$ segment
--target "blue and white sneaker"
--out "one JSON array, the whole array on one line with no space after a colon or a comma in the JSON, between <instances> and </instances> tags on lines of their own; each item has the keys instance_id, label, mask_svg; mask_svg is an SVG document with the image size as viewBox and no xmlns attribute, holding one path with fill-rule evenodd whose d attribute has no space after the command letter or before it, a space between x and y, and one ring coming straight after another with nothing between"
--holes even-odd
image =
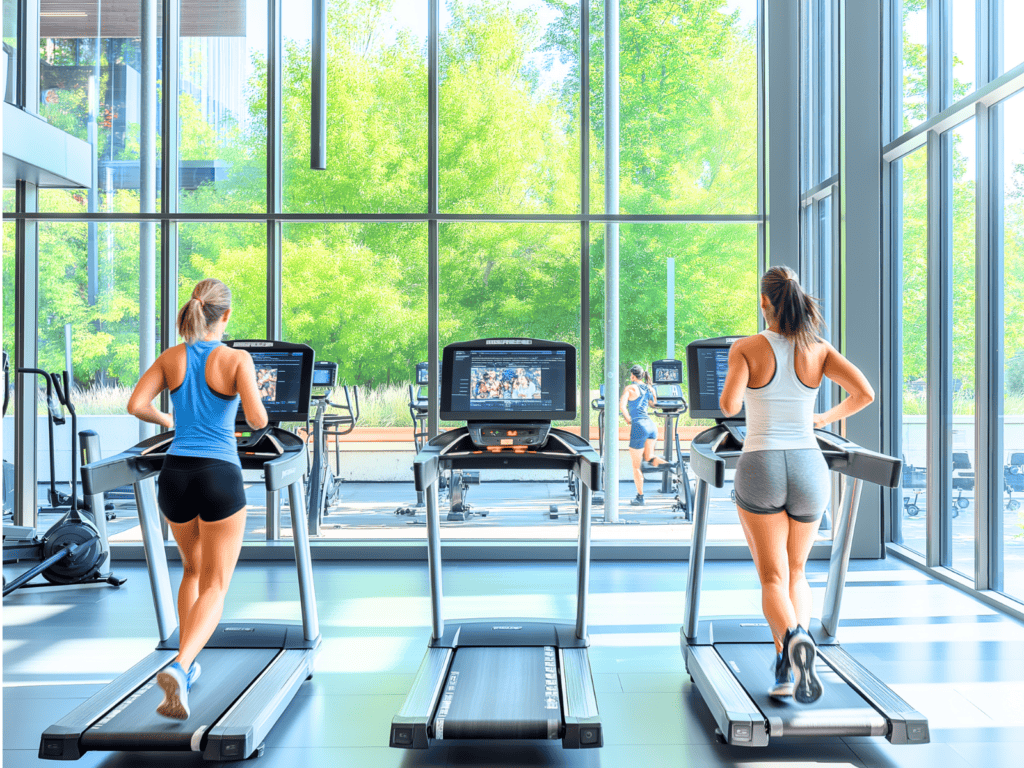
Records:
<instances>
[{"instance_id":1,"label":"blue and white sneaker","mask_svg":"<svg viewBox=\"0 0 1024 768\"><path fill-rule=\"evenodd\" d=\"M174 662L157 674L157 683L164 692L164 700L156 709L157 714L175 720L184 720L188 719L190 712L188 704L188 691L189 687L188 676L178 662Z\"/></svg>"},{"instance_id":2,"label":"blue and white sneaker","mask_svg":"<svg viewBox=\"0 0 1024 768\"><path fill-rule=\"evenodd\" d=\"M816 702L822 695L823 687L815 669L817 652L815 642L806 630L799 626L794 630L788 630L784 643L784 649L793 672L795 681L794 694L796 701L802 704L808 704Z\"/></svg>"},{"instance_id":3,"label":"blue and white sneaker","mask_svg":"<svg viewBox=\"0 0 1024 768\"><path fill-rule=\"evenodd\" d=\"M785 652L778 653L774 664L775 680L774 685L770 688L768 692L771 697L780 698L787 698L793 696L794 692L794 678L788 656Z\"/></svg>"},{"instance_id":4,"label":"blue and white sneaker","mask_svg":"<svg viewBox=\"0 0 1024 768\"><path fill-rule=\"evenodd\" d=\"M187 674L187 687L189 692L201 674L201 668L199 662L194 660Z\"/></svg>"}]
</instances>

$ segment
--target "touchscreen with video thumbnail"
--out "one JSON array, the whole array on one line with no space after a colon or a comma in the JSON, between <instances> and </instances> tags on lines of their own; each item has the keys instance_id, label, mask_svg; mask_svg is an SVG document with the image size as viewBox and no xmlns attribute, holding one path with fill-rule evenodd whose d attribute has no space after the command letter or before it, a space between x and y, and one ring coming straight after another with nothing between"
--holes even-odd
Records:
<instances>
[{"instance_id":1,"label":"touchscreen with video thumbnail","mask_svg":"<svg viewBox=\"0 0 1024 768\"><path fill-rule=\"evenodd\" d=\"M483 417L521 412L560 413L566 408L566 352L562 350L545 350L471 349L456 351L453 362L451 398L452 411L478 413Z\"/></svg>"},{"instance_id":2,"label":"touchscreen with video thumbnail","mask_svg":"<svg viewBox=\"0 0 1024 768\"><path fill-rule=\"evenodd\" d=\"M300 403L303 354L299 352L272 350L265 351L250 348L249 352L255 365L256 379L261 399L271 422L277 421L280 414L291 414L301 410ZM236 421L244 422L244 414L240 404Z\"/></svg>"}]
</instances>

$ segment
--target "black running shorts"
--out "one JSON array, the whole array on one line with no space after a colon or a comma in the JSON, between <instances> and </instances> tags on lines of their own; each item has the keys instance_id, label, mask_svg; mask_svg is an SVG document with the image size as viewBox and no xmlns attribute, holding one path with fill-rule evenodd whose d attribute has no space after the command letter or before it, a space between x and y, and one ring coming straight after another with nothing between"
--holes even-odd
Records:
<instances>
[{"instance_id":1,"label":"black running shorts","mask_svg":"<svg viewBox=\"0 0 1024 768\"><path fill-rule=\"evenodd\" d=\"M242 510L246 505L246 500L241 469L233 463L218 459L167 455L159 477L158 503L162 512L170 522L181 524L189 522L197 517L206 522L214 522L225 519Z\"/></svg>"}]
</instances>

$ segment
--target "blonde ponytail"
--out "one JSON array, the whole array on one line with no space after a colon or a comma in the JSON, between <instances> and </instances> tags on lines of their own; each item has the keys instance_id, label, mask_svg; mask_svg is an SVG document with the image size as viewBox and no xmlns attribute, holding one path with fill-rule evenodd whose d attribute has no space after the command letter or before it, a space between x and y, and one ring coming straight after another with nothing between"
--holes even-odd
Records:
<instances>
[{"instance_id":1,"label":"blonde ponytail","mask_svg":"<svg viewBox=\"0 0 1024 768\"><path fill-rule=\"evenodd\" d=\"M231 292L223 282L212 277L199 282L193 290L190 298L179 310L177 321L178 332L186 344L192 344L204 338L212 326L216 324L231 307Z\"/></svg>"}]
</instances>

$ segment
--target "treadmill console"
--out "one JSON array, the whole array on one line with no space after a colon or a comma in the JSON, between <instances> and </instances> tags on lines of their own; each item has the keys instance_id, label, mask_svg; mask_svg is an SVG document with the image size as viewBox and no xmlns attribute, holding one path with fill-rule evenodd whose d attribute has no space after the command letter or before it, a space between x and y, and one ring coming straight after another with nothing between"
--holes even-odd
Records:
<instances>
[{"instance_id":1,"label":"treadmill console","mask_svg":"<svg viewBox=\"0 0 1024 768\"><path fill-rule=\"evenodd\" d=\"M690 416L695 419L711 419L722 421L727 418L720 408L719 401L728 370L728 358L732 344L744 336L729 336L694 341L687 345L686 353L687 361ZM742 420L746 417L743 409L740 413L728 418Z\"/></svg>"},{"instance_id":2,"label":"treadmill console","mask_svg":"<svg viewBox=\"0 0 1024 768\"><path fill-rule=\"evenodd\" d=\"M443 350L440 395L440 418L449 421L465 421L474 446L489 450L541 448L546 442L551 422L557 420L573 420L576 416L576 349L569 344L542 340L513 338L509 339L485 339L448 345Z\"/></svg>"}]
</instances>

